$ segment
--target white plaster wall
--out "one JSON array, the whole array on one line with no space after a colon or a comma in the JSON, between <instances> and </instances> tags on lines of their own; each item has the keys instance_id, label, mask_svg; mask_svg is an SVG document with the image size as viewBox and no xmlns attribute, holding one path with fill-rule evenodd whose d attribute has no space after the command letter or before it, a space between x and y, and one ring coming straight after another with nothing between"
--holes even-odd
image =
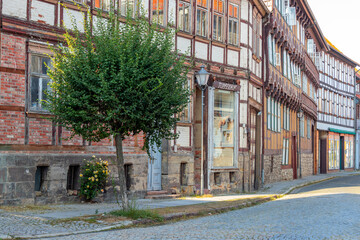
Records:
<instances>
[{"instance_id":1,"label":"white plaster wall","mask_svg":"<svg viewBox=\"0 0 360 240\"><path fill-rule=\"evenodd\" d=\"M248 20L248 13L249 15L248 8L248 0L242 0L241 3L240 10L241 8L241 19L246 20Z\"/></svg>"},{"instance_id":2,"label":"white plaster wall","mask_svg":"<svg viewBox=\"0 0 360 240\"><path fill-rule=\"evenodd\" d=\"M176 130L179 135L179 137L176 141L176 143L178 146L185 147L189 147L190 145L190 127L182 127L178 126L177 125Z\"/></svg>"},{"instance_id":3,"label":"white plaster wall","mask_svg":"<svg viewBox=\"0 0 360 240\"><path fill-rule=\"evenodd\" d=\"M2 14L20 18L25 19L26 19L27 15L27 0L3 0L2 2L3 6L2 7Z\"/></svg>"},{"instance_id":4,"label":"white plaster wall","mask_svg":"<svg viewBox=\"0 0 360 240\"><path fill-rule=\"evenodd\" d=\"M243 100L247 101L248 99L248 81L246 80L241 80L240 85L241 86L240 93L240 100Z\"/></svg>"},{"instance_id":5,"label":"white plaster wall","mask_svg":"<svg viewBox=\"0 0 360 240\"><path fill-rule=\"evenodd\" d=\"M174 25L176 24L176 0L169 0L169 9L168 13L169 15L168 14L169 18L168 16L169 21L168 22Z\"/></svg>"},{"instance_id":6,"label":"white plaster wall","mask_svg":"<svg viewBox=\"0 0 360 240\"><path fill-rule=\"evenodd\" d=\"M219 47L215 46L212 46L212 61L222 63L224 63L224 48Z\"/></svg>"},{"instance_id":7,"label":"white plaster wall","mask_svg":"<svg viewBox=\"0 0 360 240\"><path fill-rule=\"evenodd\" d=\"M201 59L207 60L208 52L208 44L203 43L201 42L195 41L195 57Z\"/></svg>"},{"instance_id":8,"label":"white plaster wall","mask_svg":"<svg viewBox=\"0 0 360 240\"><path fill-rule=\"evenodd\" d=\"M186 38L180 37L178 35L177 40L177 48L180 53L185 54L187 51L187 55L191 55L191 40Z\"/></svg>"},{"instance_id":9,"label":"white plaster wall","mask_svg":"<svg viewBox=\"0 0 360 240\"><path fill-rule=\"evenodd\" d=\"M83 32L84 30L84 24L83 26L84 20L84 13L82 12L70 9L64 9L63 23L66 28L69 29L73 29L72 19L74 19L77 27L80 32ZM95 21L95 15L93 20Z\"/></svg>"},{"instance_id":10,"label":"white plaster wall","mask_svg":"<svg viewBox=\"0 0 360 240\"><path fill-rule=\"evenodd\" d=\"M247 57L248 59L248 49L246 48L242 48L240 52L240 67L245 68L249 67L248 66Z\"/></svg>"},{"instance_id":11,"label":"white plaster wall","mask_svg":"<svg viewBox=\"0 0 360 240\"><path fill-rule=\"evenodd\" d=\"M37 0L33 0L32 2L31 13L31 19L32 21L45 22L45 23L50 25L54 25L55 21L55 6L56 5L43 2Z\"/></svg>"},{"instance_id":12,"label":"white plaster wall","mask_svg":"<svg viewBox=\"0 0 360 240\"><path fill-rule=\"evenodd\" d=\"M248 44L248 24L244 23L241 23L241 25L240 30L241 28L240 35L240 42L244 44Z\"/></svg>"},{"instance_id":13,"label":"white plaster wall","mask_svg":"<svg viewBox=\"0 0 360 240\"><path fill-rule=\"evenodd\" d=\"M238 51L228 50L227 59L227 63L230 65L234 66L238 66L239 64L239 53Z\"/></svg>"}]
</instances>

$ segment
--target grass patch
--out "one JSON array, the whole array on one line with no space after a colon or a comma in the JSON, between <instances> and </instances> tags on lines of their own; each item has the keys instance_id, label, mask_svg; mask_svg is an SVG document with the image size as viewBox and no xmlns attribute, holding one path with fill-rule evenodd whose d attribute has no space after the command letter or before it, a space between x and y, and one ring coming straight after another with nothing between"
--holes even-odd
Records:
<instances>
[{"instance_id":1,"label":"grass patch","mask_svg":"<svg viewBox=\"0 0 360 240\"><path fill-rule=\"evenodd\" d=\"M35 211L41 211L54 210L55 208L51 206L45 205L27 205L23 206L0 206L0 210L1 209L8 212L18 212Z\"/></svg>"},{"instance_id":2,"label":"grass patch","mask_svg":"<svg viewBox=\"0 0 360 240\"><path fill-rule=\"evenodd\" d=\"M153 220L157 222L161 222L163 221L163 217L159 214L151 210L148 210L133 208L130 207L128 210L115 210L110 212L109 215L114 216L120 217L124 217L136 220L139 219L146 219Z\"/></svg>"}]
</instances>

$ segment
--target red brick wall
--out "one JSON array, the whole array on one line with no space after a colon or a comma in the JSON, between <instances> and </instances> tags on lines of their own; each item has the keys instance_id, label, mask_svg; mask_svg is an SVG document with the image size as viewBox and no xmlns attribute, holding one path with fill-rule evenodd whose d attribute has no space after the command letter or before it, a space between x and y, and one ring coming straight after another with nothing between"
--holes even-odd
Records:
<instances>
[{"instance_id":1,"label":"red brick wall","mask_svg":"<svg viewBox=\"0 0 360 240\"><path fill-rule=\"evenodd\" d=\"M0 89L0 105L25 106L25 77L22 75L2 72L1 74Z\"/></svg>"},{"instance_id":2,"label":"red brick wall","mask_svg":"<svg viewBox=\"0 0 360 240\"><path fill-rule=\"evenodd\" d=\"M25 38L24 38L17 36L10 35L3 33L1 33L1 66L4 67L20 69L25 69L25 53L26 55L25 48Z\"/></svg>"},{"instance_id":3,"label":"red brick wall","mask_svg":"<svg viewBox=\"0 0 360 240\"><path fill-rule=\"evenodd\" d=\"M15 111L0 111L0 144L24 144L25 127L24 114L23 112Z\"/></svg>"},{"instance_id":4,"label":"red brick wall","mask_svg":"<svg viewBox=\"0 0 360 240\"><path fill-rule=\"evenodd\" d=\"M62 128L62 132L61 136L62 140L62 145L75 145L79 146L83 145L83 141L82 137L78 136L75 136L71 139L67 139L71 136L71 132L65 128Z\"/></svg>"},{"instance_id":5,"label":"red brick wall","mask_svg":"<svg viewBox=\"0 0 360 240\"><path fill-rule=\"evenodd\" d=\"M52 145L52 122L46 119L36 118L30 118L29 121L29 144Z\"/></svg>"}]
</instances>

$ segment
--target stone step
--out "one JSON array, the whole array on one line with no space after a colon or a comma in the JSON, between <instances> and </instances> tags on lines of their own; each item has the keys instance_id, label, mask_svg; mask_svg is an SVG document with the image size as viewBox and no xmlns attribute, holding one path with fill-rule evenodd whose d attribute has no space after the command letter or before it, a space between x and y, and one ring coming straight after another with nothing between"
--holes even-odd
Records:
<instances>
[{"instance_id":1,"label":"stone step","mask_svg":"<svg viewBox=\"0 0 360 240\"><path fill-rule=\"evenodd\" d=\"M147 195L164 195L169 193L169 192L164 190L161 190L157 191L149 191L148 190Z\"/></svg>"},{"instance_id":2,"label":"stone step","mask_svg":"<svg viewBox=\"0 0 360 240\"><path fill-rule=\"evenodd\" d=\"M172 199L177 198L181 196L180 194L163 194L159 195L149 195L145 196L145 199Z\"/></svg>"}]
</instances>

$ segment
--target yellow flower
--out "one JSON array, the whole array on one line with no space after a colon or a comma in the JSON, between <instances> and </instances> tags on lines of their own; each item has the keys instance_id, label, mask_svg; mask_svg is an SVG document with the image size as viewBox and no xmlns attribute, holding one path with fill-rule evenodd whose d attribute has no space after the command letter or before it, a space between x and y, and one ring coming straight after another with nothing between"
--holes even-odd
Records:
<instances>
[{"instance_id":1,"label":"yellow flower","mask_svg":"<svg viewBox=\"0 0 360 240\"><path fill-rule=\"evenodd\" d=\"M95 178L97 178L97 175L95 175Z\"/></svg>"},{"instance_id":2,"label":"yellow flower","mask_svg":"<svg viewBox=\"0 0 360 240\"><path fill-rule=\"evenodd\" d=\"M98 181L98 179L95 180Z\"/></svg>"},{"instance_id":3,"label":"yellow flower","mask_svg":"<svg viewBox=\"0 0 360 240\"><path fill-rule=\"evenodd\" d=\"M83 177L83 175L81 174L78 176Z\"/></svg>"},{"instance_id":4,"label":"yellow flower","mask_svg":"<svg viewBox=\"0 0 360 240\"><path fill-rule=\"evenodd\" d=\"M105 173L105 170L103 170L103 173Z\"/></svg>"},{"instance_id":5,"label":"yellow flower","mask_svg":"<svg viewBox=\"0 0 360 240\"><path fill-rule=\"evenodd\" d=\"M103 188L102 190L101 188L101 192L104 192Z\"/></svg>"},{"instance_id":6,"label":"yellow flower","mask_svg":"<svg viewBox=\"0 0 360 240\"><path fill-rule=\"evenodd\" d=\"M91 180L94 181L94 179Z\"/></svg>"},{"instance_id":7,"label":"yellow flower","mask_svg":"<svg viewBox=\"0 0 360 240\"><path fill-rule=\"evenodd\" d=\"M87 185L87 188L89 188L89 185Z\"/></svg>"},{"instance_id":8,"label":"yellow flower","mask_svg":"<svg viewBox=\"0 0 360 240\"><path fill-rule=\"evenodd\" d=\"M95 155L91 156L94 158L95 158Z\"/></svg>"}]
</instances>

